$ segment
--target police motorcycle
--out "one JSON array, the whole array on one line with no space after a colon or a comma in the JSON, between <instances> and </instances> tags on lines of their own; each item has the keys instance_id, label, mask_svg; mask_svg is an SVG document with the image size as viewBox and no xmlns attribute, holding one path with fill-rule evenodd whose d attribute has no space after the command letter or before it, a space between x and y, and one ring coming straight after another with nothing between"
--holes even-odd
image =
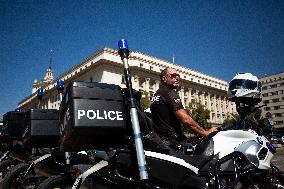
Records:
<instances>
[{"instance_id":1,"label":"police motorcycle","mask_svg":"<svg viewBox=\"0 0 284 189\"><path fill-rule=\"evenodd\" d=\"M139 165L139 159L135 153L135 149L128 145L129 149L117 149L110 155L108 160L103 160L99 163L78 177L72 188L78 188L88 177L93 179L93 184L92 188L190 188L283 188L284 184L284 175L278 168L271 164L271 160L276 151L273 145L262 135L250 129L242 130L226 130L212 133L197 146L192 156L186 156L183 154L168 154L148 150L145 144L145 167ZM240 103L252 105L259 102L260 94L259 81L253 78L234 78L230 83L229 94L229 98L240 106ZM79 109L75 108L69 111L74 112L75 116L81 115L88 116L88 111L79 113ZM79 120L75 119L75 123L72 128L77 127L76 123L83 123ZM152 132L148 132L143 139L148 139ZM146 178L142 175L140 171L144 171L148 174ZM243 94L238 94L238 89L243 89ZM150 139L157 137L154 134ZM239 81L242 85L236 85ZM157 142L156 145L160 144L155 140L150 140ZM91 114L90 118L96 114ZM64 115L70 115L69 113Z\"/></svg>"},{"instance_id":2,"label":"police motorcycle","mask_svg":"<svg viewBox=\"0 0 284 189\"><path fill-rule=\"evenodd\" d=\"M62 130L61 141L61 148L71 151L81 150L87 148L105 149L107 155L89 169L77 177L71 188L81 188L87 181L91 188L281 188L283 184L283 176L279 170L270 163L276 148L265 138L252 130L236 130L220 131L212 134L197 146L192 156L166 151L158 150L162 143L157 135L150 128L142 128L149 126L145 120L141 128L145 132L142 140L138 116L144 117L135 106L131 92L127 91L125 95L119 86L95 83L73 82L68 88L64 97L60 118L60 122ZM125 67L125 72L128 89L132 89L128 66L125 60L128 50L125 45L119 50ZM64 179L59 174L46 180L45 184L51 187L59 187ZM134 137L126 137L131 125L134 131ZM129 118L129 111L133 117ZM127 103L129 109L124 107ZM125 104L124 98L128 100Z\"/></svg>"},{"instance_id":3,"label":"police motorcycle","mask_svg":"<svg viewBox=\"0 0 284 189\"><path fill-rule=\"evenodd\" d=\"M25 150L25 156L20 158L14 155L9 155L10 159L16 159L19 161L13 167L6 172L6 174L1 183L1 188L19 188L20 186L23 188L27 187L29 184L29 188L33 188L39 180L38 178L31 177L25 182L20 182L22 177L25 176L25 171L31 164L31 166L36 162L40 161L45 158L49 157L52 148L58 139L58 133L56 137L56 131L58 123L58 110L33 109L23 112L17 113L22 115L21 119L17 118L13 116L14 120L18 123L22 123L19 128L19 124L10 129L17 133L18 140L20 144L20 148ZM43 91L40 87L37 92L37 96L39 100L39 106L41 100Z\"/></svg>"},{"instance_id":4,"label":"police motorcycle","mask_svg":"<svg viewBox=\"0 0 284 189\"><path fill-rule=\"evenodd\" d=\"M64 172L69 172L72 165L82 162L91 164L94 162L84 153L74 154L73 160L70 162L70 153L63 152L59 150L59 117L58 110L52 109L31 109L25 113L25 130L22 137L23 146L27 147L34 150L40 150L42 153L33 154L28 160L17 165L8 172L1 183L1 188L37 188L41 182L50 176L60 171L60 173ZM63 83L60 79L57 83L59 95L63 90ZM40 103L43 93L42 88L39 88L37 95Z\"/></svg>"},{"instance_id":5,"label":"police motorcycle","mask_svg":"<svg viewBox=\"0 0 284 189\"><path fill-rule=\"evenodd\" d=\"M266 138L251 130L236 130L222 131L212 134L200 144L196 148L192 156L176 153L169 153L170 149L158 148L162 143L159 138L151 129L147 121L143 120L143 116L135 106L132 90L123 91L119 86L106 84L96 83L72 82L67 89L60 110L61 139L60 144L61 149L68 151L78 151L89 148L105 150L105 155L97 156L100 160L84 172L78 176L71 188L80 188L87 184L91 188L271 188L269 187L280 188L283 183L280 175L276 168L270 165L270 161L273 156L275 149ZM65 179L59 174L50 177L42 183L41 188L61 187ZM129 51L124 44L120 51L125 67L125 72L128 89L131 89L131 83L126 56ZM129 137L131 125L134 132L133 137ZM143 139L140 129L140 124L144 135ZM140 115L142 122L138 119Z\"/></svg>"},{"instance_id":6,"label":"police motorcycle","mask_svg":"<svg viewBox=\"0 0 284 189\"><path fill-rule=\"evenodd\" d=\"M20 112L19 109L14 110L16 111L12 111L6 112L3 116L3 126L0 137L2 154L0 158L0 177L1 177L0 181L3 181L2 180L10 168L22 162L24 162L28 161L32 153L30 149L23 147L21 139L22 133L24 129L25 116L25 112Z\"/></svg>"}]
</instances>

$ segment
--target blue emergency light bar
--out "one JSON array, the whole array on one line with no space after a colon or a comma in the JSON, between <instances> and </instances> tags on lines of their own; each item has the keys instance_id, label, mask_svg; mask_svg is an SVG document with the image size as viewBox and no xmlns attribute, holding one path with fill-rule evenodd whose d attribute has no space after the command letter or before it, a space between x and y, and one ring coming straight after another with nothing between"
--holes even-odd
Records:
<instances>
[{"instance_id":1,"label":"blue emergency light bar","mask_svg":"<svg viewBox=\"0 0 284 189\"><path fill-rule=\"evenodd\" d=\"M122 39L118 41L118 45L119 49L128 49L128 45L126 40L124 39Z\"/></svg>"},{"instance_id":2,"label":"blue emergency light bar","mask_svg":"<svg viewBox=\"0 0 284 189\"><path fill-rule=\"evenodd\" d=\"M57 83L57 89L63 89L64 87L64 85L62 80L58 80Z\"/></svg>"},{"instance_id":3,"label":"blue emergency light bar","mask_svg":"<svg viewBox=\"0 0 284 189\"><path fill-rule=\"evenodd\" d=\"M37 92L37 96L40 97L43 95L43 88L41 87L39 88L38 88Z\"/></svg>"}]
</instances>

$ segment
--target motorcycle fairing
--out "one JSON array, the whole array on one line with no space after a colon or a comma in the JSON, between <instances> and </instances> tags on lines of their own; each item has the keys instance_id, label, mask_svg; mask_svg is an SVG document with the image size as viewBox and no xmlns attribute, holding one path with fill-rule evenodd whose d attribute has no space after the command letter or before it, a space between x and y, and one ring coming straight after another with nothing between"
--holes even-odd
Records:
<instances>
[{"instance_id":1,"label":"motorcycle fairing","mask_svg":"<svg viewBox=\"0 0 284 189\"><path fill-rule=\"evenodd\" d=\"M199 170L198 168L188 163L183 159L168 155L155 152L149 151L145 151L145 153L146 157L150 157L166 161L177 164L178 165L179 165L191 170L192 171L196 174L198 174L198 170Z\"/></svg>"},{"instance_id":2,"label":"motorcycle fairing","mask_svg":"<svg viewBox=\"0 0 284 189\"><path fill-rule=\"evenodd\" d=\"M152 177L162 181L166 183L169 183L174 186L178 186L185 182L185 179L187 179L192 176L196 176L198 172L199 169L188 163L184 160L183 159L164 154L159 153L150 151L145 151L146 161L149 168L149 172L151 176Z\"/></svg>"},{"instance_id":3,"label":"motorcycle fairing","mask_svg":"<svg viewBox=\"0 0 284 189\"><path fill-rule=\"evenodd\" d=\"M219 158L221 158L235 151L233 150L242 143L246 141L252 140L256 140L257 136L257 134L256 133L252 131L236 130L229 130L225 131L221 131L216 134L213 138L214 142L214 153L215 155L219 153Z\"/></svg>"}]
</instances>

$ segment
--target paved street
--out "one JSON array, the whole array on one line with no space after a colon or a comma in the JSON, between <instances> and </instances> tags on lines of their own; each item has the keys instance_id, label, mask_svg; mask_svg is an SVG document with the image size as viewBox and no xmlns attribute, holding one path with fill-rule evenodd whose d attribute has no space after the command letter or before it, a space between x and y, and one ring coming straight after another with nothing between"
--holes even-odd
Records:
<instances>
[{"instance_id":1,"label":"paved street","mask_svg":"<svg viewBox=\"0 0 284 189\"><path fill-rule=\"evenodd\" d=\"M276 149L277 151L275 155L272 160L272 163L277 166L277 167L283 171L284 171L284 146L279 145Z\"/></svg>"}]
</instances>

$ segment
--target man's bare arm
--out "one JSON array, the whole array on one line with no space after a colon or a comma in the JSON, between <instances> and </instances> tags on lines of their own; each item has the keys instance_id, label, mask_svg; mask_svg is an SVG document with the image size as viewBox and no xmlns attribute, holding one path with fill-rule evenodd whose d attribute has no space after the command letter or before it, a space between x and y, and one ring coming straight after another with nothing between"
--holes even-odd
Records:
<instances>
[{"instance_id":1,"label":"man's bare arm","mask_svg":"<svg viewBox=\"0 0 284 189\"><path fill-rule=\"evenodd\" d=\"M177 110L175 113L177 117L182 124L195 132L200 135L206 137L212 132L216 130L217 129L211 129L207 131L202 128L199 124L190 117L185 109L179 109L181 110Z\"/></svg>"}]
</instances>

